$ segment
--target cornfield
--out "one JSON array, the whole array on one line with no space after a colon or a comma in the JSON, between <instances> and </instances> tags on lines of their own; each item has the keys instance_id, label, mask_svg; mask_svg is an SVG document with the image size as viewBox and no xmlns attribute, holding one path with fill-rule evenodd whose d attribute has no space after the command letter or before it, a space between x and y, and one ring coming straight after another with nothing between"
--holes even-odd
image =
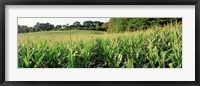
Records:
<instances>
[{"instance_id":1,"label":"cornfield","mask_svg":"<svg viewBox=\"0 0 200 86\"><path fill-rule=\"evenodd\" d=\"M162 27L158 26L151 27L150 29L141 31L110 34L103 32L103 34L97 34L87 35L73 34L69 35L69 33L63 33L60 37L52 36L52 34L44 35L40 38L33 34L40 33L38 32L32 33L32 35L24 34L18 34L18 68L182 68L182 24L169 24ZM55 39L52 38L55 37Z\"/></svg>"}]
</instances>

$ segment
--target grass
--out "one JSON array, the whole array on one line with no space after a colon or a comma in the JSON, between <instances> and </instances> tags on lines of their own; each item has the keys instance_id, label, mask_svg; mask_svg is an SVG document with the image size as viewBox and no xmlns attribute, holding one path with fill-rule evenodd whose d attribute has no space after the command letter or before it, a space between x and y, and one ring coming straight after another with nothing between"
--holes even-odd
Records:
<instances>
[{"instance_id":1,"label":"grass","mask_svg":"<svg viewBox=\"0 0 200 86\"><path fill-rule=\"evenodd\" d=\"M78 30L66 31L57 31L39 32L20 34L18 36L18 67L21 68L182 68L182 28L181 24L176 24L174 25L170 24L163 27L155 26L147 30L143 31L129 32L109 34L105 32L97 31L82 31Z\"/></svg>"}]
</instances>

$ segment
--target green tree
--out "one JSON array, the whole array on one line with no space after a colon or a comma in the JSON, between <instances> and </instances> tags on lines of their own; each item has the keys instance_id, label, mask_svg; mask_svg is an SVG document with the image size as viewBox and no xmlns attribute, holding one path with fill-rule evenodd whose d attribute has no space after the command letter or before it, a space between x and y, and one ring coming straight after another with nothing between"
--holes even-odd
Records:
<instances>
[{"instance_id":1,"label":"green tree","mask_svg":"<svg viewBox=\"0 0 200 86\"><path fill-rule=\"evenodd\" d=\"M78 21L77 21L73 23L73 26L78 27L82 26L80 25L82 24Z\"/></svg>"},{"instance_id":2,"label":"green tree","mask_svg":"<svg viewBox=\"0 0 200 86\"><path fill-rule=\"evenodd\" d=\"M62 25L56 25L55 29L57 30L62 29Z\"/></svg>"},{"instance_id":3,"label":"green tree","mask_svg":"<svg viewBox=\"0 0 200 86\"><path fill-rule=\"evenodd\" d=\"M111 18L109 21L109 25L108 25L109 27L107 31L110 32L114 32L119 33L117 32L132 31L143 30L147 29L152 26L158 25L162 25L162 26L169 23L175 23L177 20L177 22L181 22L183 20L180 18Z\"/></svg>"},{"instance_id":4,"label":"green tree","mask_svg":"<svg viewBox=\"0 0 200 86\"><path fill-rule=\"evenodd\" d=\"M99 31L107 31L108 27L108 22L107 22L105 23L104 23L100 26Z\"/></svg>"}]
</instances>

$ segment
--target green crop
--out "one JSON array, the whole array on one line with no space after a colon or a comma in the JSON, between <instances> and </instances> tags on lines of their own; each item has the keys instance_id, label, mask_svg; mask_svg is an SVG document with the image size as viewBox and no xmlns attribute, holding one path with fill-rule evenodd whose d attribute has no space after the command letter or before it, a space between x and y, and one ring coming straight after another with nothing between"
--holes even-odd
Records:
<instances>
[{"instance_id":1,"label":"green crop","mask_svg":"<svg viewBox=\"0 0 200 86\"><path fill-rule=\"evenodd\" d=\"M19 34L18 53L18 67L21 68L182 68L182 24L170 24L163 27L157 26L153 27L145 31L141 31L120 33L112 34L103 33L88 35L86 34L90 34L93 32L86 33L82 32L81 34L75 34L76 30L71 36L71 40L68 39L69 34L64 34L61 30L62 34L60 36L58 33L50 32L53 34L39 35L44 38L38 37L38 40L33 39L36 35L33 34L38 34L40 33L26 34ZM56 36L59 35L59 37Z\"/></svg>"}]
</instances>

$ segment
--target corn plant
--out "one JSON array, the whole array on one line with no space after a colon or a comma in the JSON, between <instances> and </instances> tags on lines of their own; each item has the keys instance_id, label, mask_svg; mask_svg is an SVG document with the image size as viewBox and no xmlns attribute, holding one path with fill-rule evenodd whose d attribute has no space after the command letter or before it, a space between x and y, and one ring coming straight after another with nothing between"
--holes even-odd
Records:
<instances>
[{"instance_id":1,"label":"corn plant","mask_svg":"<svg viewBox=\"0 0 200 86\"><path fill-rule=\"evenodd\" d=\"M49 39L53 39L52 34L44 35L40 35L48 40L43 39L39 41L34 39L36 33L31 35L25 34L19 38L20 43L18 43L18 67L21 68L182 68L182 28L181 24L175 24L168 24L163 27L159 26L156 26L151 29L143 31L132 32L120 33L115 34L111 33L110 34L102 32L102 35L92 35L88 33L84 35L78 34L72 35L70 40L68 39L69 35L65 35L62 33L63 38L51 40ZM61 37L58 33L55 34Z\"/></svg>"}]
</instances>

